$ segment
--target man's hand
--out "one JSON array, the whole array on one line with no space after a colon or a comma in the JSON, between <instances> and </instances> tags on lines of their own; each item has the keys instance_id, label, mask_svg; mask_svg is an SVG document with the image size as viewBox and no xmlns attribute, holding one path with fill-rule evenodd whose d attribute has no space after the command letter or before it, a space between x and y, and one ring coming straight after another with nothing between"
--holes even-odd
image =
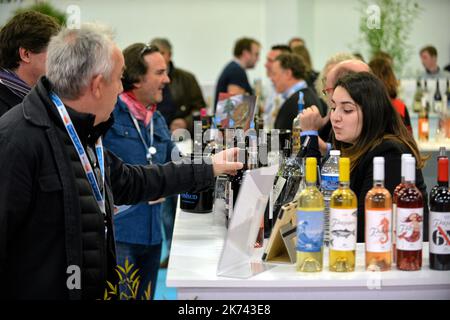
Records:
<instances>
[{"instance_id":1,"label":"man's hand","mask_svg":"<svg viewBox=\"0 0 450 320\"><path fill-rule=\"evenodd\" d=\"M170 127L171 132L175 131L177 129L187 129L187 123L184 119L180 118L176 118L171 122Z\"/></svg>"},{"instance_id":2,"label":"man's hand","mask_svg":"<svg viewBox=\"0 0 450 320\"><path fill-rule=\"evenodd\" d=\"M329 119L329 115L327 114L323 119L322 117L319 110L316 105L311 106L311 107L304 109L300 115L300 125L303 131L307 131L312 130L318 131L327 123Z\"/></svg>"},{"instance_id":3,"label":"man's hand","mask_svg":"<svg viewBox=\"0 0 450 320\"><path fill-rule=\"evenodd\" d=\"M238 170L243 168L243 163L236 161L239 152L239 148L230 148L219 153L213 156L212 159L214 174L216 176L223 174L235 175Z\"/></svg>"}]
</instances>

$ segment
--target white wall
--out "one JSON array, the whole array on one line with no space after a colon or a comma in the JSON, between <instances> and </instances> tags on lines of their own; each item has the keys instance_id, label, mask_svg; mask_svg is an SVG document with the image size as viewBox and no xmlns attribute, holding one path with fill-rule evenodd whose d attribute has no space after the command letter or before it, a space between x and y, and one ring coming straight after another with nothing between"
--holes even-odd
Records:
<instances>
[{"instance_id":1,"label":"white wall","mask_svg":"<svg viewBox=\"0 0 450 320\"><path fill-rule=\"evenodd\" d=\"M358 25L357 0L166 0L49 0L57 7L63 10L70 4L80 5L82 21L98 21L111 25L116 31L116 39L121 49L134 42L144 42L158 36L169 37L174 47L174 60L177 65L193 71L202 84L214 83L223 67L231 58L234 41L244 35L256 38L262 43L263 49L260 62L255 69L249 72L250 79L265 78L264 62L266 53L271 45L286 42L293 36L300 36L304 38L311 52L315 69L319 70L330 55L338 51L348 51L358 38ZM410 43L414 45L414 52L408 68L413 71L421 69L417 52L419 48L428 43L435 45L439 52L440 65L444 65L450 63L450 0L417 0L425 10L413 26ZM0 3L0 24L4 23L18 4ZM33 0L23 0L22 5L32 4Z\"/></svg>"}]
</instances>

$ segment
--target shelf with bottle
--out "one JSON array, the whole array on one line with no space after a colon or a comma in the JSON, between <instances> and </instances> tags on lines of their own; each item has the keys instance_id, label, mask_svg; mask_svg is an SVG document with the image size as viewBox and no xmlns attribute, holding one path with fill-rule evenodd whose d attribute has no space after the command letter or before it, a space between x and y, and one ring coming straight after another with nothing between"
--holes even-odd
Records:
<instances>
[{"instance_id":1,"label":"shelf with bottle","mask_svg":"<svg viewBox=\"0 0 450 320\"><path fill-rule=\"evenodd\" d=\"M416 84L416 88L414 92L412 100L409 105L409 109L411 124L414 129L413 131L415 139L419 142L425 142L450 143L450 90L449 79L417 79ZM408 105L408 100L404 98L405 103ZM408 95L413 95L410 91Z\"/></svg>"},{"instance_id":2,"label":"shelf with bottle","mask_svg":"<svg viewBox=\"0 0 450 320\"><path fill-rule=\"evenodd\" d=\"M247 279L217 276L217 269L225 240L227 230L220 219L212 215L196 215L178 210L176 220L169 267L167 274L167 286L176 287L179 299L227 299L263 299L300 299L304 298L331 299L394 299L447 299L450 288L450 278L447 272L429 270L429 243L423 243L423 266L421 270L413 272L398 271L395 266L388 272L368 272L365 267L365 243L357 243L356 248L356 256L355 271L350 273L338 273L329 271L329 248L324 248L323 257L323 271L312 273L301 273L297 271L295 264L269 263L271 268L255 276ZM260 263L264 248L259 248L254 250L251 260Z\"/></svg>"}]
</instances>

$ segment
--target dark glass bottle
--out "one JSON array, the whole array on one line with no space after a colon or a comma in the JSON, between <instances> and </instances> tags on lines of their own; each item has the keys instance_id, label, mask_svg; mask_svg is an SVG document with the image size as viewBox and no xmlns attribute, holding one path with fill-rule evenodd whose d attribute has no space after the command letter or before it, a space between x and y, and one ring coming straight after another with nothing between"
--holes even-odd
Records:
<instances>
[{"instance_id":1,"label":"dark glass bottle","mask_svg":"<svg viewBox=\"0 0 450 320\"><path fill-rule=\"evenodd\" d=\"M229 209L228 218L231 219L235 205L236 205L237 198L243 179L244 173L246 169L244 164L244 168L237 171L237 172L234 176L229 174L228 178L229 186Z\"/></svg>"},{"instance_id":2,"label":"dark glass bottle","mask_svg":"<svg viewBox=\"0 0 450 320\"><path fill-rule=\"evenodd\" d=\"M439 113L443 112L442 97L439 86L439 79L437 79L436 82L436 88L435 93L433 99L433 110L435 113Z\"/></svg>"},{"instance_id":3,"label":"dark glass bottle","mask_svg":"<svg viewBox=\"0 0 450 320\"><path fill-rule=\"evenodd\" d=\"M180 194L180 209L186 212L197 213L207 213L212 212L214 199L214 189L210 189L200 192L187 192ZM202 159L202 154L198 155L192 155L192 159L196 164L195 160L201 163Z\"/></svg>"},{"instance_id":4,"label":"dark glass bottle","mask_svg":"<svg viewBox=\"0 0 450 320\"><path fill-rule=\"evenodd\" d=\"M422 249L423 227L423 197L420 191L415 184L415 158L408 156L405 160L405 179L404 188L399 192L397 200L397 208L396 217L397 221L396 226L397 231L396 234L397 268L401 270L411 271L420 270L422 265Z\"/></svg>"},{"instance_id":5,"label":"dark glass bottle","mask_svg":"<svg viewBox=\"0 0 450 320\"><path fill-rule=\"evenodd\" d=\"M437 270L450 270L450 193L448 179L448 157L444 155L438 156L438 174L437 185L433 187L430 193L430 217L429 230L430 238L429 242L430 248L430 268Z\"/></svg>"},{"instance_id":6,"label":"dark glass bottle","mask_svg":"<svg viewBox=\"0 0 450 320\"><path fill-rule=\"evenodd\" d=\"M191 160L196 164L201 164L203 157L215 152L214 147L206 148L206 146L213 140L204 135L211 127L211 117L207 115L207 111L205 108L201 108L199 118L196 114L193 119L201 122L201 130L198 129L194 137L193 146L194 153L192 155ZM194 213L207 213L212 212L214 200L214 191L212 188L204 191L195 193L187 192L180 194L180 208L184 211Z\"/></svg>"}]
</instances>

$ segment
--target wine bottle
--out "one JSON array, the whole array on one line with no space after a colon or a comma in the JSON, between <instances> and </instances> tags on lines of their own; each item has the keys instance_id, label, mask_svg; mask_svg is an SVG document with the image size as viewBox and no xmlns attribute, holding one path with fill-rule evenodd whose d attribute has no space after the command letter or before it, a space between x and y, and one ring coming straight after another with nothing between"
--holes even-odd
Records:
<instances>
[{"instance_id":1,"label":"wine bottle","mask_svg":"<svg viewBox=\"0 0 450 320\"><path fill-rule=\"evenodd\" d=\"M436 88L433 100L433 109L435 113L440 113L443 111L442 98L439 86L439 79L437 79L436 82Z\"/></svg>"},{"instance_id":2,"label":"wine bottle","mask_svg":"<svg viewBox=\"0 0 450 320\"><path fill-rule=\"evenodd\" d=\"M297 155L300 150L301 146L301 139L300 135L301 131L300 119L300 115L304 108L304 95L302 91L299 92L298 105L298 113L296 117L294 118L292 128L292 153L293 155Z\"/></svg>"},{"instance_id":3,"label":"wine bottle","mask_svg":"<svg viewBox=\"0 0 450 320\"><path fill-rule=\"evenodd\" d=\"M180 194L180 209L186 212L195 213L208 213L212 212L213 208L214 198L214 189L210 187L210 189L199 192L186 192ZM202 163L202 154L191 154L191 160L195 163Z\"/></svg>"},{"instance_id":4,"label":"wine bottle","mask_svg":"<svg viewBox=\"0 0 450 320\"><path fill-rule=\"evenodd\" d=\"M354 192L349 188L350 174L350 159L344 157L339 159L339 186L337 190L333 192L330 202L330 222L329 265L330 271L341 272L349 272L354 271L355 265L357 230L357 198Z\"/></svg>"},{"instance_id":5,"label":"wine bottle","mask_svg":"<svg viewBox=\"0 0 450 320\"><path fill-rule=\"evenodd\" d=\"M411 157L412 155L408 153L404 153L401 157L401 180L400 184L398 184L394 190L392 200L393 215L392 218L392 245L393 261L395 264L396 260L396 223L397 201L399 192L403 189L405 185L404 186L405 178L404 180L405 172L405 167L406 163L405 160L407 157Z\"/></svg>"},{"instance_id":6,"label":"wine bottle","mask_svg":"<svg viewBox=\"0 0 450 320\"><path fill-rule=\"evenodd\" d=\"M323 260L323 219L324 203L323 196L316 185L317 175L317 158L306 158L306 188L300 192L297 204L297 271L306 272L317 272L322 270Z\"/></svg>"},{"instance_id":7,"label":"wine bottle","mask_svg":"<svg viewBox=\"0 0 450 320\"><path fill-rule=\"evenodd\" d=\"M370 271L387 271L391 269L391 263L392 215L392 199L390 193L384 186L385 162L384 157L374 157L373 162L373 188L369 190L365 198L365 233L366 253L365 255L366 269Z\"/></svg>"},{"instance_id":8,"label":"wine bottle","mask_svg":"<svg viewBox=\"0 0 450 320\"><path fill-rule=\"evenodd\" d=\"M446 138L450 138L450 87L449 80L447 77L446 84L446 107L444 106L445 111L446 109L445 118L445 124Z\"/></svg>"},{"instance_id":9,"label":"wine bottle","mask_svg":"<svg viewBox=\"0 0 450 320\"><path fill-rule=\"evenodd\" d=\"M396 243L397 257L397 268L401 270L407 270L409 271L420 270L422 265L422 248L423 226L423 197L420 191L415 185L415 157L407 157L405 160L405 186L399 193L397 201Z\"/></svg>"},{"instance_id":10,"label":"wine bottle","mask_svg":"<svg viewBox=\"0 0 450 320\"><path fill-rule=\"evenodd\" d=\"M438 174L437 185L433 187L430 193L430 212L429 233L430 237L429 244L430 254L429 258L430 262L430 268L437 270L450 270L450 193L448 179L448 156L438 156Z\"/></svg>"},{"instance_id":11,"label":"wine bottle","mask_svg":"<svg viewBox=\"0 0 450 320\"><path fill-rule=\"evenodd\" d=\"M429 103L427 100L424 107L423 105L419 113L418 124L418 133L419 141L425 142L428 141L429 137L429 114L428 116L429 110Z\"/></svg>"},{"instance_id":12,"label":"wine bottle","mask_svg":"<svg viewBox=\"0 0 450 320\"><path fill-rule=\"evenodd\" d=\"M416 85L416 90L414 96L413 112L419 113L421 109L422 105L423 89L422 91L421 83L420 79L418 79Z\"/></svg>"},{"instance_id":13,"label":"wine bottle","mask_svg":"<svg viewBox=\"0 0 450 320\"><path fill-rule=\"evenodd\" d=\"M276 185L276 190L279 191L275 194L274 192L275 202L274 206L273 217L275 222L277 218L282 206L294 200L295 197L299 188L301 177L301 165L299 162L297 157L293 154L291 154L289 146L290 145L288 140L285 140L285 146L284 151L283 162L279 170Z\"/></svg>"}]
</instances>

